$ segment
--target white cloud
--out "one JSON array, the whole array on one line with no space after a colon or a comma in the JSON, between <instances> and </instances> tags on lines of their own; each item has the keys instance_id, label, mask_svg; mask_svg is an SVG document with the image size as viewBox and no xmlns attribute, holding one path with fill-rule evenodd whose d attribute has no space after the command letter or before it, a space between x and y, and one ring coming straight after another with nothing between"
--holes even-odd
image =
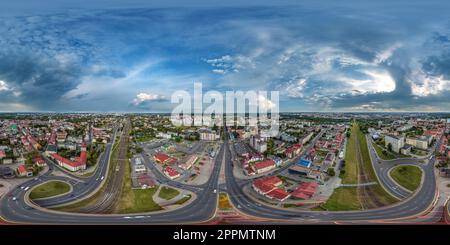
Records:
<instances>
[{"instance_id":1,"label":"white cloud","mask_svg":"<svg viewBox=\"0 0 450 245\"><path fill-rule=\"evenodd\" d=\"M417 96L423 97L424 96L435 95L445 90L450 90L450 80L445 80L442 75L438 77L432 76L428 76L424 74L421 72L422 73L417 74L416 81L417 81L418 78L420 82L416 82L410 79L411 85L412 93Z\"/></svg>"},{"instance_id":2,"label":"white cloud","mask_svg":"<svg viewBox=\"0 0 450 245\"><path fill-rule=\"evenodd\" d=\"M390 92L394 91L396 87L396 83L388 73L383 71L378 71L364 70L363 73L369 77L366 79L362 79L344 78L343 81L350 85L351 89L353 93L362 94L375 93L386 92Z\"/></svg>"},{"instance_id":3,"label":"white cloud","mask_svg":"<svg viewBox=\"0 0 450 245\"><path fill-rule=\"evenodd\" d=\"M0 91L9 91L10 89L8 86L8 85L5 81L1 80L0 81Z\"/></svg>"},{"instance_id":4,"label":"white cloud","mask_svg":"<svg viewBox=\"0 0 450 245\"><path fill-rule=\"evenodd\" d=\"M133 100L133 104L136 105L140 105L145 102L152 101L157 101L164 100L165 98L165 97L161 95L148 93L142 93L144 92L137 94L135 99Z\"/></svg>"}]
</instances>

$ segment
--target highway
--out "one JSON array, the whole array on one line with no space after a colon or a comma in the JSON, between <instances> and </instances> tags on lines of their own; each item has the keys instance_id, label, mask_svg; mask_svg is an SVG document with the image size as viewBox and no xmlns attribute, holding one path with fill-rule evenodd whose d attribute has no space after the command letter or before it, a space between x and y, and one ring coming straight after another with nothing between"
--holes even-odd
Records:
<instances>
[{"instance_id":1,"label":"highway","mask_svg":"<svg viewBox=\"0 0 450 245\"><path fill-rule=\"evenodd\" d=\"M343 222L358 223L366 221L382 221L408 218L413 217L427 210L434 200L436 191L434 168L434 157L426 164L421 165L424 172L424 179L422 187L414 194L403 197L403 201L390 206L374 209L359 211L330 212L326 211L302 211L282 209L254 202L243 192L242 187L247 181L237 180L233 175L232 158L228 141L226 137L214 161L214 167L210 178L206 184L194 187L166 179L159 171L154 171L157 178L167 184L196 192L197 198L184 207L168 212L160 212L141 214L116 215L108 214L103 215L95 214L78 214L53 211L41 208L30 207L24 200L25 192L19 188L15 189L1 200L0 215L8 221L20 223L35 223L42 224L47 223L67 224L71 223L90 224L163 224L197 223L206 221L214 216L217 206L218 190L218 181L222 164L225 163L225 189L228 193L232 204L243 214L271 220L275 223L324 223ZM79 198L83 195L88 195L88 191L84 193L73 193L77 196L67 195L60 197L58 201L48 200L52 205L66 202ZM402 191L396 191L394 183L389 184L389 180L381 176L380 181L384 184L386 189L400 198ZM98 187L99 181L87 181L85 185L89 186ZM32 180L25 185L30 186L36 185L39 181ZM48 205L47 200L43 200L42 205ZM144 157L146 165L151 166L146 158ZM12 201L12 196L18 197L16 201ZM379 172L385 175L386 169ZM94 178L101 175L96 173ZM403 161L394 164L401 164Z\"/></svg>"},{"instance_id":2,"label":"highway","mask_svg":"<svg viewBox=\"0 0 450 245\"><path fill-rule=\"evenodd\" d=\"M220 169L223 159L224 146L222 146L214 162L214 167L210 178L201 191L196 190L197 198L184 207L169 212L165 212L141 214L113 215L106 214L102 215L94 214L78 214L61 212L40 208L30 207L24 200L25 192L19 188L12 191L12 196L8 195L1 200L0 215L8 221L19 223L48 224L69 224L73 223L86 224L125 224L148 223L163 223L167 224L194 223L207 220L214 216L216 210L218 197L218 192L217 192ZM31 182L26 185L32 186L38 183ZM17 197L16 201L11 200L13 196Z\"/></svg>"}]
</instances>

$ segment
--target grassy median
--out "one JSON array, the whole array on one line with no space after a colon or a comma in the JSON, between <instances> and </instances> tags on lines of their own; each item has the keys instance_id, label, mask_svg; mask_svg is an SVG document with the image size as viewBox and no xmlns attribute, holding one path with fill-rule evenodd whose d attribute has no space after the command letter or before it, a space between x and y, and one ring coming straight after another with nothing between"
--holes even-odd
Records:
<instances>
[{"instance_id":1,"label":"grassy median","mask_svg":"<svg viewBox=\"0 0 450 245\"><path fill-rule=\"evenodd\" d=\"M420 168L410 165L406 165L408 166L398 166L393 169L390 173L390 175L398 184L407 189L411 191L415 191L420 185L422 176L422 172Z\"/></svg>"},{"instance_id":2,"label":"grassy median","mask_svg":"<svg viewBox=\"0 0 450 245\"><path fill-rule=\"evenodd\" d=\"M167 187L168 186L165 186L161 187L161 188L158 196L163 199L168 200L169 200L179 195L180 193L179 191L173 188Z\"/></svg>"},{"instance_id":3,"label":"grassy median","mask_svg":"<svg viewBox=\"0 0 450 245\"><path fill-rule=\"evenodd\" d=\"M33 199L47 198L50 197L66 193L70 191L70 185L64 182L60 181L50 181L45 183L34 188L30 194L30 198Z\"/></svg>"}]
</instances>

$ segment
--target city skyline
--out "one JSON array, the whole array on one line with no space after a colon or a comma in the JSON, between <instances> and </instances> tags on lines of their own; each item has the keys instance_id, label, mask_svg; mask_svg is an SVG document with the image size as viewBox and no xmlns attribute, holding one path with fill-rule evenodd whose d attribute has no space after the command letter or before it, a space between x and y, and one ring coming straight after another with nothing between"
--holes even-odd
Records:
<instances>
[{"instance_id":1,"label":"city skyline","mask_svg":"<svg viewBox=\"0 0 450 245\"><path fill-rule=\"evenodd\" d=\"M46 9L11 3L2 3L2 9L13 9L8 13L1 11L0 38L0 111L9 112L71 111L108 112L170 112L175 105L170 103L170 94L179 89L191 89L194 82L203 82L205 90L257 90L280 91L279 112L446 112L450 105L450 77L448 66L450 62L450 19L445 15L450 6L441 0L432 5L417 3L382 3L358 4L354 1L345 1L337 6L330 2L297 4L287 1L278 4L261 2L244 5L235 2L216 6L200 1L189 7L181 8L180 4L162 2L151 5L136 0L128 5L116 1L106 8L94 3L80 8L64 2L58 5L49 0L42 4Z\"/></svg>"}]
</instances>

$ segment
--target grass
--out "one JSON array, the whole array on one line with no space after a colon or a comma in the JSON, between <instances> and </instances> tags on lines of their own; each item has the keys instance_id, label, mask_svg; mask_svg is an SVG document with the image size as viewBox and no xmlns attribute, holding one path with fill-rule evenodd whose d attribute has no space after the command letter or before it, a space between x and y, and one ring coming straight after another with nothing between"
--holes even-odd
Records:
<instances>
[{"instance_id":1,"label":"grass","mask_svg":"<svg viewBox=\"0 0 450 245\"><path fill-rule=\"evenodd\" d=\"M86 199L67 205L53 208L53 209L61 211L65 211L72 212L76 211L81 208L87 206L96 202L100 195L105 189L107 185L105 182L98 192ZM116 140L111 150L112 150L110 157L109 162L110 165L108 170L107 175L108 176L106 181L108 181L110 176L111 176L115 168L115 164L113 164L114 162L112 159L116 158L118 153L118 147L120 140L116 136Z\"/></svg>"},{"instance_id":2,"label":"grass","mask_svg":"<svg viewBox=\"0 0 450 245\"><path fill-rule=\"evenodd\" d=\"M390 173L390 175L398 184L407 189L411 191L415 191L420 185L422 176L422 172L419 167L407 165L409 166L398 166L393 169Z\"/></svg>"},{"instance_id":3,"label":"grass","mask_svg":"<svg viewBox=\"0 0 450 245\"><path fill-rule=\"evenodd\" d=\"M164 200L169 200L179 195L181 193L177 190L169 187L164 186L162 187L161 188L158 196L161 198L166 199Z\"/></svg>"},{"instance_id":4,"label":"grass","mask_svg":"<svg viewBox=\"0 0 450 245\"><path fill-rule=\"evenodd\" d=\"M132 189L131 174L131 166L128 160L126 162L126 168L124 176L124 180L121 195L119 199L120 200L115 210L115 213L123 214L128 213L139 213L155 211L163 209L155 202L154 203L153 196L158 189L158 186L152 188L146 189Z\"/></svg>"},{"instance_id":5,"label":"grass","mask_svg":"<svg viewBox=\"0 0 450 245\"><path fill-rule=\"evenodd\" d=\"M363 162L364 171L367 177L369 182L376 182L379 184L371 186L372 190L374 191L377 196L378 200L382 202L384 205L388 205L396 202L397 200L392 196L382 187L380 183L379 183L372 165L367 144L366 138L363 132L360 131L358 125L357 129Z\"/></svg>"},{"instance_id":6,"label":"grass","mask_svg":"<svg viewBox=\"0 0 450 245\"><path fill-rule=\"evenodd\" d=\"M446 187L449 187L450 189L450 183L446 185L448 186Z\"/></svg>"},{"instance_id":7,"label":"grass","mask_svg":"<svg viewBox=\"0 0 450 245\"><path fill-rule=\"evenodd\" d=\"M219 192L219 209L222 210L228 210L232 209L232 206L229 200L228 194L226 193L221 192L220 194Z\"/></svg>"},{"instance_id":8,"label":"grass","mask_svg":"<svg viewBox=\"0 0 450 245\"><path fill-rule=\"evenodd\" d=\"M359 125L356 122L352 124L350 138L348 139L345 158L345 168L344 166L345 173L341 176L343 184L349 184L358 183L358 174L359 168L357 158L357 140L359 140L360 145L359 145L362 156L364 170L369 182L373 181L378 182L370 158L366 139L364 133L360 131ZM312 210L326 209L325 210L335 211L356 210L361 209L361 203L358 197L357 187L340 187L336 189L327 201L318 208ZM384 190L380 184L378 184L371 187L379 200L385 205L386 205L396 202L397 200Z\"/></svg>"},{"instance_id":9,"label":"grass","mask_svg":"<svg viewBox=\"0 0 450 245\"><path fill-rule=\"evenodd\" d=\"M352 184L357 183L358 179L357 180L358 172L356 153L356 138L357 134L355 132L359 131L359 128L357 131L357 127L356 124L353 124L350 137L347 142L345 158L345 166L344 168L345 172L342 177L342 183L345 184Z\"/></svg>"},{"instance_id":10,"label":"grass","mask_svg":"<svg viewBox=\"0 0 450 245\"><path fill-rule=\"evenodd\" d=\"M395 156L387 151L384 151L378 144L374 143L372 143L379 157L384 160L391 160L396 158Z\"/></svg>"},{"instance_id":11,"label":"grass","mask_svg":"<svg viewBox=\"0 0 450 245\"><path fill-rule=\"evenodd\" d=\"M326 203L313 210L319 210L338 211L357 210L361 209L361 205L358 199L357 194L357 187L340 187L335 190Z\"/></svg>"},{"instance_id":12,"label":"grass","mask_svg":"<svg viewBox=\"0 0 450 245\"><path fill-rule=\"evenodd\" d=\"M35 188L30 194L30 198L33 199L45 198L54 196L66 193L70 191L70 185L64 182L60 181L49 181Z\"/></svg>"},{"instance_id":13,"label":"grass","mask_svg":"<svg viewBox=\"0 0 450 245\"><path fill-rule=\"evenodd\" d=\"M189 194L187 194L187 195L176 202L174 203L180 205L181 205L188 201L192 196Z\"/></svg>"}]
</instances>

